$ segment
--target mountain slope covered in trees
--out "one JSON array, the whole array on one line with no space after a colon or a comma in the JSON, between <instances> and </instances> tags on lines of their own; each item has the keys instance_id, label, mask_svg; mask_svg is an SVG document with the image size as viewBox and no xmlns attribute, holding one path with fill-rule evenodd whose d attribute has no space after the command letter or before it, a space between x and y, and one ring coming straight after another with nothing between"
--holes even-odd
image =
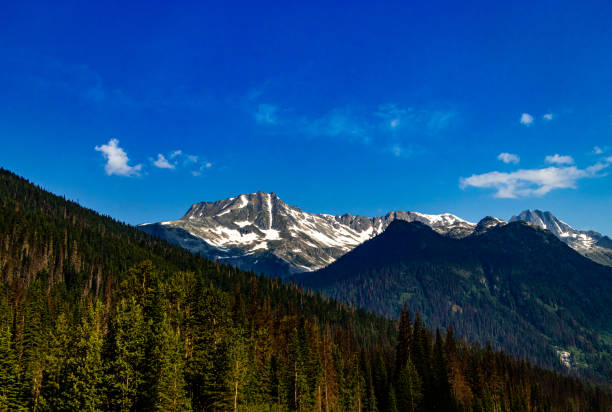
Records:
<instances>
[{"instance_id":1,"label":"mountain slope covered in trees","mask_svg":"<svg viewBox=\"0 0 612 412\"><path fill-rule=\"evenodd\" d=\"M589 384L511 359L505 353L473 347L454 337L452 332L431 334L418 316L412 321L405 311L399 324L303 290L295 286L209 261L47 192L6 171L0 169L0 410L74 410L335 411L464 410L469 411L610 410L611 395Z\"/></svg>"},{"instance_id":2,"label":"mountain slope covered in trees","mask_svg":"<svg viewBox=\"0 0 612 412\"><path fill-rule=\"evenodd\" d=\"M598 264L582 256L559 240L552 233L521 222L510 223L463 239L453 239L439 235L425 225L398 221L393 223L383 234L358 247L328 267L301 278L305 283L336 299L349 301L386 316L397 317L403 305L420 312L427 323L435 327L453 326L464 337L483 343L488 340L518 356L548 367L561 367L560 356L569 351L571 371L606 381L612 380L612 295L612 269Z\"/></svg>"}]
</instances>

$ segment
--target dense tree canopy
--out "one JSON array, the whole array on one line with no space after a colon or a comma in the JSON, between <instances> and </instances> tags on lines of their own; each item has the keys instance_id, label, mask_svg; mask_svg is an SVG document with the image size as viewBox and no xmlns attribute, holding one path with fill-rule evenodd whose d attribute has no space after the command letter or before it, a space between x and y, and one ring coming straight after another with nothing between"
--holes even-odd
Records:
<instances>
[{"instance_id":1,"label":"dense tree canopy","mask_svg":"<svg viewBox=\"0 0 612 412\"><path fill-rule=\"evenodd\" d=\"M611 410L611 395L584 382L517 361L503 353L471 346L454 337L453 330L431 333L418 316L403 312L399 324L285 283L200 258L132 228L53 195L8 172L0 172L0 410L55 410L354 411L564 411Z\"/></svg>"}]
</instances>

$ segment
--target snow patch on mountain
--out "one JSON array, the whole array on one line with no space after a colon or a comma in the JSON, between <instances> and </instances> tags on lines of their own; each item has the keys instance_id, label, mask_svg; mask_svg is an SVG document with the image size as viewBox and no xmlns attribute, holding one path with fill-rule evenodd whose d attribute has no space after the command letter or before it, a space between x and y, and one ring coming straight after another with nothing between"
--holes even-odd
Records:
<instances>
[{"instance_id":1,"label":"snow patch on mountain","mask_svg":"<svg viewBox=\"0 0 612 412\"><path fill-rule=\"evenodd\" d=\"M252 267L251 263L272 262L275 270L284 270L290 273L316 270L326 266L357 246L383 232L392 221L400 220L421 222L440 234L455 238L461 238L471 235L479 235L507 222L489 215L476 224L447 213L438 215L404 211L395 211L382 216L372 218L348 215L312 214L285 203L274 193L256 192L214 202L195 203L180 220L141 225L142 229L157 236L161 236L190 250L201 253L213 259L224 259L243 267ZM598 262L612 266L612 240L596 232L576 230L548 212L526 211L510 220L523 220L550 231L574 249ZM188 236L177 236L177 230L181 230Z\"/></svg>"},{"instance_id":2,"label":"snow patch on mountain","mask_svg":"<svg viewBox=\"0 0 612 412\"><path fill-rule=\"evenodd\" d=\"M575 229L568 224L552 215L550 212L537 210L525 210L518 215L512 217L510 221L525 221L537 227L548 230L575 250L597 262L605 265L612 266L612 249L609 248L610 242L610 238L594 231L586 231Z\"/></svg>"},{"instance_id":3,"label":"snow patch on mountain","mask_svg":"<svg viewBox=\"0 0 612 412\"><path fill-rule=\"evenodd\" d=\"M219 250L209 257L216 258L225 258L223 251L229 251L257 256L265 252L287 263L291 271L316 270L329 264L358 245L383 232L392 220L398 219L423 222L440 233L455 237L465 237L473 231L475 224L448 213L436 215L413 212L392 212L384 216L371 218L350 215L336 216L328 214L312 214L285 203L273 193L256 192L214 202L202 202L194 204L180 220L162 222L161 225L184 230L194 237ZM183 246L195 250L193 238ZM173 234L171 240L180 244L180 239ZM153 231L145 226L141 226L144 230ZM163 237L163 230L155 230L161 232Z\"/></svg>"}]
</instances>

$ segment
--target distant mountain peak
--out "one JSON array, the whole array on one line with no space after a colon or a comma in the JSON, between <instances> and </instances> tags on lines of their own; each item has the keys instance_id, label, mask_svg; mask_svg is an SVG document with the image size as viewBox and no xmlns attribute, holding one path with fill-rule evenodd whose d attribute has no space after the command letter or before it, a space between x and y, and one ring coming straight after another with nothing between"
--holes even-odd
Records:
<instances>
[{"instance_id":1,"label":"distant mountain peak","mask_svg":"<svg viewBox=\"0 0 612 412\"><path fill-rule=\"evenodd\" d=\"M583 255L605 265L612 266L612 243L608 237L593 231L584 231L575 229L549 212L550 211L534 210L525 210L518 215L511 218L509 222L524 221L532 225L549 231L565 243Z\"/></svg>"},{"instance_id":2,"label":"distant mountain peak","mask_svg":"<svg viewBox=\"0 0 612 412\"><path fill-rule=\"evenodd\" d=\"M486 217L480 220L477 224L474 230L473 234L478 235L482 234L497 226L504 225L507 223L501 219L494 217L490 216L486 216Z\"/></svg>"},{"instance_id":3,"label":"distant mountain peak","mask_svg":"<svg viewBox=\"0 0 612 412\"><path fill-rule=\"evenodd\" d=\"M395 220L416 221L428 226L440 234L458 238L468 236L476 225L449 213L437 215L403 211L394 211L379 217L354 216L348 213L340 216L308 213L281 200L275 193L258 191L221 200L194 203L181 219L153 224L141 225L143 230L162 236L166 231L168 240L183 245L191 250L206 253L209 257L234 262L239 258L243 268L253 269L244 265L244 256L251 256L252 260L260 261L265 253L287 263L291 273L315 270L325 266L363 242L381 233ZM194 237L202 240L207 246L197 247L193 241ZM180 228L183 232L172 230Z\"/></svg>"},{"instance_id":4,"label":"distant mountain peak","mask_svg":"<svg viewBox=\"0 0 612 412\"><path fill-rule=\"evenodd\" d=\"M308 213L298 207L287 204L273 192L256 191L221 200L194 203L181 219L140 226L143 230L165 238L195 252L200 252L211 258L238 265L243 269L262 271L269 274L284 276L292 273L313 271L326 266L357 246L383 232L395 221L420 222L441 235L457 239L485 233L496 227L506 225L505 221L488 215L476 224L449 213L431 214L409 211L392 211L382 216L374 217L354 216L347 213L338 216ZM597 233L577 231L548 212L537 210L526 210L509 220L527 222L534 226L549 230L560 239L581 253L601 263L612 265L612 240Z\"/></svg>"}]
</instances>

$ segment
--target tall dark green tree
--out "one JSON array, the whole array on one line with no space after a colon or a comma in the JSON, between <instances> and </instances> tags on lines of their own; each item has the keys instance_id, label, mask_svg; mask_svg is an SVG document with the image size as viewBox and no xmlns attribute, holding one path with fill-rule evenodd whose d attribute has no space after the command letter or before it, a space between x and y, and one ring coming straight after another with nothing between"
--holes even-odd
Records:
<instances>
[{"instance_id":1,"label":"tall dark green tree","mask_svg":"<svg viewBox=\"0 0 612 412\"><path fill-rule=\"evenodd\" d=\"M191 410L191 402L188 394L184 377L184 352L181 337L174 328L169 320L165 317L160 332L160 347L158 348L159 370L159 375L155 387L156 391L155 410L177 412Z\"/></svg>"},{"instance_id":2,"label":"tall dark green tree","mask_svg":"<svg viewBox=\"0 0 612 412\"><path fill-rule=\"evenodd\" d=\"M19 390L19 377L18 364L12 341L12 333L9 325L3 325L0 328L0 410L4 411L13 410L19 410L24 406L21 401Z\"/></svg>"},{"instance_id":3,"label":"tall dark green tree","mask_svg":"<svg viewBox=\"0 0 612 412\"><path fill-rule=\"evenodd\" d=\"M421 409L420 408L423 396L422 382L411 359L409 358L400 372L398 377L396 393L397 395L397 404L400 411L414 412Z\"/></svg>"},{"instance_id":4,"label":"tall dark green tree","mask_svg":"<svg viewBox=\"0 0 612 412\"><path fill-rule=\"evenodd\" d=\"M128 411L133 409L138 403L142 394L140 390L146 381L143 373L147 361L146 352L147 336L150 330L144 316L142 307L135 297L121 299L118 304L115 316L111 325L110 359L108 365L108 378L107 387L113 404L121 411Z\"/></svg>"}]
</instances>

